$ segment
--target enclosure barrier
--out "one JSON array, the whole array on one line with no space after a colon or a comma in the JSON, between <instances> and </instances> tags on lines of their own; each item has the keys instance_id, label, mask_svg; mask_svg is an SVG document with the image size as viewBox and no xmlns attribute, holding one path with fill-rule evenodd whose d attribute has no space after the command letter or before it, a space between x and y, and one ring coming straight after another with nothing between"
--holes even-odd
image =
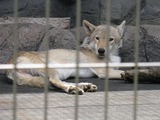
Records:
<instances>
[{"instance_id":1,"label":"enclosure barrier","mask_svg":"<svg viewBox=\"0 0 160 120\"><path fill-rule=\"evenodd\" d=\"M77 49L77 58L75 64L49 64L48 61L48 54L46 51L46 63L44 64L30 64L20 65L16 65L16 60L18 49L18 34L16 30L17 29L18 9L18 0L14 0L14 44L15 42L14 49L14 64L0 64L0 69L24 69L28 68L32 69L37 68L45 68L46 72L46 77L45 77L47 80L47 68L72 68L76 68L76 72L77 76L76 75L75 82L78 83L79 81L79 77L78 72L79 74L79 68L86 67L105 67L106 69L105 91L105 101L104 105L105 109L105 114L104 119L107 120L108 118L108 79L107 74L108 76L108 68L111 67L133 67L135 68L134 87L134 105L133 110L134 108L133 119L136 120L137 118L137 98L138 90L137 92L138 82L138 73L137 71L138 67L160 67L160 62L147 62L149 63L142 62L138 62L139 56L138 58L139 50L139 45L140 35L139 31L140 23L140 0L136 0L137 7L136 10L136 30L135 49L135 62L133 63L108 63L106 60L106 63L91 63L87 64L83 63L79 64L79 51L80 45L79 47L80 33L79 25L80 27L81 12L80 14L81 8L81 0L77 0L76 3L77 1L76 23L77 31L76 29ZM45 4L46 12L45 11L46 19L46 28L45 43L46 49L48 49L48 38L49 22L50 0L46 0L46 6ZM13 87L13 120L16 120L17 102L17 87L16 82L14 82ZM47 111L48 99L47 101L48 95L48 82L46 79L46 85L44 91L44 120L47 120ZM106 18L107 22L105 23L110 26L111 11L111 7L110 9L111 4L111 0L106 0L107 11ZM79 100L78 95L76 95L75 104L75 120L78 120L78 104ZM110 30L109 29L107 35L111 34L110 33ZM16 79L16 76L14 76L14 79Z\"/></svg>"}]
</instances>

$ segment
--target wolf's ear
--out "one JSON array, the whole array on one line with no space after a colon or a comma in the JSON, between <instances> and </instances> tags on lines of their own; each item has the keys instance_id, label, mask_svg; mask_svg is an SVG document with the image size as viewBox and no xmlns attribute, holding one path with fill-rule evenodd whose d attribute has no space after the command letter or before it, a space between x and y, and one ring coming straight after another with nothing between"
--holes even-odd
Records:
<instances>
[{"instance_id":1,"label":"wolf's ear","mask_svg":"<svg viewBox=\"0 0 160 120\"><path fill-rule=\"evenodd\" d=\"M85 20L83 20L83 28L84 28L87 35L90 35L95 29L97 27L87 21Z\"/></svg>"},{"instance_id":2,"label":"wolf's ear","mask_svg":"<svg viewBox=\"0 0 160 120\"><path fill-rule=\"evenodd\" d=\"M126 21L124 20L117 28L120 35L122 37L124 33L125 27L125 25Z\"/></svg>"}]
</instances>

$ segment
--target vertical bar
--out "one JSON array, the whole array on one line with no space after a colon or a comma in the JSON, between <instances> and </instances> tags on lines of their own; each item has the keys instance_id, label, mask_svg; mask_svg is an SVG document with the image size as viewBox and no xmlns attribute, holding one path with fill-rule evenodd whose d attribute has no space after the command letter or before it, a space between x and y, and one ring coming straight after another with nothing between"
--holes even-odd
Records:
<instances>
[{"instance_id":1,"label":"vertical bar","mask_svg":"<svg viewBox=\"0 0 160 120\"><path fill-rule=\"evenodd\" d=\"M77 52L75 53L77 53L76 56L76 79L75 77L76 86L78 86L79 78L79 64L78 66L79 60L79 53L80 47L79 43L80 39L80 27L81 15L80 10L81 12L81 0L77 0L76 5L76 29L77 27L76 32L76 41L77 39L76 48ZM75 120L78 120L78 108L79 104L78 106L79 101L78 92L76 92L75 103Z\"/></svg>"},{"instance_id":2,"label":"vertical bar","mask_svg":"<svg viewBox=\"0 0 160 120\"><path fill-rule=\"evenodd\" d=\"M138 96L137 98L138 92L137 93L138 85L138 69L139 55L139 47L140 33L139 34L140 26L140 6L141 0L136 0L136 26L135 30L136 28L135 33L135 67L134 82L134 110L133 119L136 120L137 120L137 102Z\"/></svg>"},{"instance_id":3,"label":"vertical bar","mask_svg":"<svg viewBox=\"0 0 160 120\"><path fill-rule=\"evenodd\" d=\"M106 47L107 47L106 50L107 50L106 55L106 66L107 64L106 68L106 72L105 85L105 115L104 113L105 117L104 115L105 120L109 119L108 118L108 95L109 81L109 68L108 64L109 56L109 44L107 44ZM107 6L106 13L106 22L107 26L109 26L110 26L111 14L111 0L106 0L106 8ZM107 34L106 32L107 36L107 39L109 39L110 35L110 28L108 27L107 29Z\"/></svg>"},{"instance_id":4,"label":"vertical bar","mask_svg":"<svg viewBox=\"0 0 160 120\"><path fill-rule=\"evenodd\" d=\"M18 28L17 22L18 20L18 0L14 0L13 6L14 5L13 7L14 11L14 25L13 29L14 33L13 31L14 41L14 51L13 49L14 59L13 57L14 61L14 69L15 73L13 77L14 77L13 88L13 120L16 120L17 116L16 114L17 112L17 86L16 82L17 78L16 73L17 68L16 67L17 51L18 51L18 30L17 32Z\"/></svg>"},{"instance_id":5,"label":"vertical bar","mask_svg":"<svg viewBox=\"0 0 160 120\"><path fill-rule=\"evenodd\" d=\"M45 49L46 50L45 55L45 80L44 95L44 120L47 120L47 114L48 112L47 113L48 99L48 83L49 85L48 76L48 55L49 57L48 53L49 47L48 41L49 42L48 40L49 36L49 23L50 9L50 0L46 0L45 5L45 15L46 19L45 30L45 35L44 39Z\"/></svg>"}]
</instances>

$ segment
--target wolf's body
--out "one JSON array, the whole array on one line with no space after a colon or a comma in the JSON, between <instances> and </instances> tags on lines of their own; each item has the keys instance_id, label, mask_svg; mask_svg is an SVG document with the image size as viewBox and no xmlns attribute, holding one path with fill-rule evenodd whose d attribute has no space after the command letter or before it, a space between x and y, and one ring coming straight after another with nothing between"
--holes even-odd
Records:
<instances>
[{"instance_id":1,"label":"wolf's body","mask_svg":"<svg viewBox=\"0 0 160 120\"><path fill-rule=\"evenodd\" d=\"M122 37L124 29L125 23L126 22L124 22L116 28L109 26L110 28L110 37L105 36L107 35L108 26L104 25L98 26L97 27L93 25L87 21L83 21L83 25L86 32L88 36L84 41L79 52L79 62L82 63L105 63L106 61L106 53L109 53L109 58L108 62L120 62L120 58L118 55L118 50L120 46L121 48L122 42L121 37ZM64 80L70 77L75 77L76 75L76 69L74 68L51 68L49 69L48 70L48 78L51 83L55 86L65 91L65 92L75 94L77 91L78 93L83 95L84 91L92 92L97 90L97 86L91 83L78 83L78 86L72 83L67 83L62 80ZM17 77L16 81L18 85L25 85L39 87L43 87L45 84L44 78L45 76L45 70L43 69L19 69L16 71L12 70L8 70L8 78L12 79L13 80L15 74ZM57 63L61 64L74 63L76 62L76 52L78 52L74 50L58 49L53 49L48 51L48 62L56 64ZM45 63L46 58L45 51L43 52L37 52L31 51L33 52L20 52L17 57L17 64L38 64ZM104 68L80 68L79 71L79 76L82 77L91 77L96 75L100 78L105 78L106 76L106 69ZM120 79L121 77L121 73L124 71L119 70L115 70L111 68L109 68L109 78L115 78ZM11 60L7 63L11 64L13 63L13 59L11 57ZM107 50L106 46L110 47ZM109 50L109 52L106 51Z\"/></svg>"}]
</instances>

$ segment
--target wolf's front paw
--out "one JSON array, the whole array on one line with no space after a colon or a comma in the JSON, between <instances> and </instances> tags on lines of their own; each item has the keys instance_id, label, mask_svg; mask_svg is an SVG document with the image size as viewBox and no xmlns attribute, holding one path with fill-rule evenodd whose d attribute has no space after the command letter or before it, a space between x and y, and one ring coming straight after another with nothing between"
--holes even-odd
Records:
<instances>
[{"instance_id":1,"label":"wolf's front paw","mask_svg":"<svg viewBox=\"0 0 160 120\"><path fill-rule=\"evenodd\" d=\"M97 86L91 83L90 83L84 87L84 91L87 92L96 92L97 90Z\"/></svg>"},{"instance_id":2,"label":"wolf's front paw","mask_svg":"<svg viewBox=\"0 0 160 120\"><path fill-rule=\"evenodd\" d=\"M81 88L73 86L70 86L67 92L67 93L72 94L84 95L83 94L84 92Z\"/></svg>"},{"instance_id":3,"label":"wolf's front paw","mask_svg":"<svg viewBox=\"0 0 160 120\"><path fill-rule=\"evenodd\" d=\"M78 87L84 90L84 92L93 92L97 91L97 86L91 83L80 83L79 82Z\"/></svg>"}]
</instances>

